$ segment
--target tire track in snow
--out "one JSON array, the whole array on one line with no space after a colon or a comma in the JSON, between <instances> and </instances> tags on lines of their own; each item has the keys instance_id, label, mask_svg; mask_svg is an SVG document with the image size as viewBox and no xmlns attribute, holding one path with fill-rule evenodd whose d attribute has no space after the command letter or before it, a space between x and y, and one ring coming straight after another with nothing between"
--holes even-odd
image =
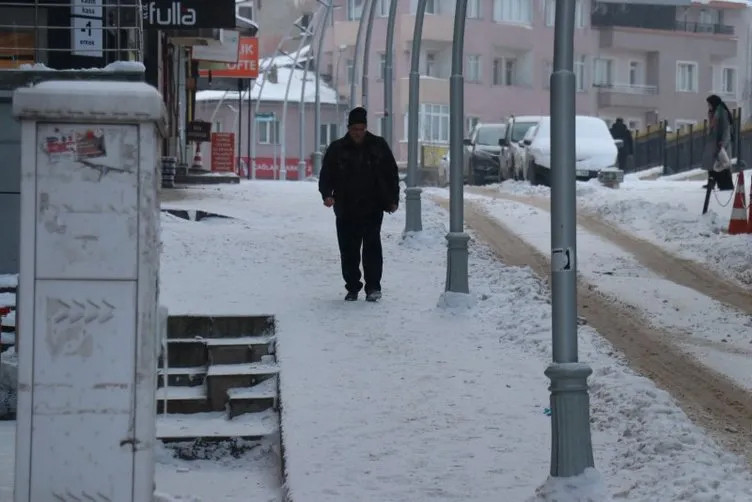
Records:
<instances>
[{"instance_id":1,"label":"tire track in snow","mask_svg":"<svg viewBox=\"0 0 752 502\"><path fill-rule=\"evenodd\" d=\"M720 277L707 267L697 262L678 257L649 242L636 237L610 224L591 214L578 209L578 225L592 233L613 243L634 257L641 265L667 280L697 291L726 305L737 309L752 316L752 294L744 288ZM550 198L509 194L486 188L465 187L470 192L497 199L504 199L532 206L550 213Z\"/></svg>"},{"instance_id":2,"label":"tire track in snow","mask_svg":"<svg viewBox=\"0 0 752 502\"><path fill-rule=\"evenodd\" d=\"M710 432L714 438L731 451L744 457L752 466L752 453L748 447L752 439L752 395L728 378L710 369L672 343L673 333L648 324L639 311L600 293L596 287L580 277L578 281L578 315L584 317L592 327L622 353L632 368L671 394L689 417L696 423ZM540 277L548 282L550 277L549 259L503 224L493 219L478 205L465 201L465 221L478 237L485 241L503 262L512 266L528 266ZM447 210L449 200L437 196L429 196Z\"/></svg>"}]
</instances>

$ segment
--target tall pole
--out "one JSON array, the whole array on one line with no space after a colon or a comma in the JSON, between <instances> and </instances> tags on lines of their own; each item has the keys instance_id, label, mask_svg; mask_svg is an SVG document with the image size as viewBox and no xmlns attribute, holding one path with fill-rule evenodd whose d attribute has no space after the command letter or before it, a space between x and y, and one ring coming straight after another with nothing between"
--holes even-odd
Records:
<instances>
[{"instance_id":1,"label":"tall pole","mask_svg":"<svg viewBox=\"0 0 752 502\"><path fill-rule=\"evenodd\" d=\"M236 168L239 173L240 171L241 162L242 154L242 113L243 79L237 79L238 97L237 130L237 146L238 156L236 164Z\"/></svg>"},{"instance_id":2,"label":"tall pole","mask_svg":"<svg viewBox=\"0 0 752 502\"><path fill-rule=\"evenodd\" d=\"M418 0L416 10L411 55L411 66L409 76L408 127L408 157L407 174L405 195L406 199L406 219L405 232L414 232L422 230L421 188L417 187L419 122L419 94L420 78L419 69L422 38L422 32L427 0Z\"/></svg>"},{"instance_id":3,"label":"tall pole","mask_svg":"<svg viewBox=\"0 0 752 502\"><path fill-rule=\"evenodd\" d=\"M286 164L286 127L287 109L290 89L293 78L303 46L308 37L309 31L302 32L300 40L288 78L283 104L282 115L282 121L280 129L280 166L280 180L286 180L287 175Z\"/></svg>"},{"instance_id":4,"label":"tall pole","mask_svg":"<svg viewBox=\"0 0 752 502\"><path fill-rule=\"evenodd\" d=\"M339 48L338 56L335 68L335 81L336 95L335 112L337 123L337 131L338 135L342 135L342 131L340 130L340 126L342 126L342 117L340 113L340 103L339 84L340 86L339 77L339 67L343 52L343 48Z\"/></svg>"},{"instance_id":5,"label":"tall pole","mask_svg":"<svg viewBox=\"0 0 752 502\"><path fill-rule=\"evenodd\" d=\"M366 7L370 5L370 0L364 0L362 5L356 38L355 46L354 50L352 72L350 86L350 90L349 105L350 109L354 108L356 104L355 98L356 94L357 66L360 50L360 45L366 12Z\"/></svg>"},{"instance_id":6,"label":"tall pole","mask_svg":"<svg viewBox=\"0 0 752 502\"><path fill-rule=\"evenodd\" d=\"M576 79L573 69L575 0L557 0L555 19L553 72L551 76L550 108L551 112L551 271L553 362L544 372L550 379L552 422L551 477L567 477L579 475L587 468L594 466L589 419L589 401L587 378L592 372L590 366L578 362L577 328L576 203L575 103Z\"/></svg>"},{"instance_id":7,"label":"tall pole","mask_svg":"<svg viewBox=\"0 0 752 502\"><path fill-rule=\"evenodd\" d=\"M385 54L384 83L384 118L385 116L383 136L391 148L393 146L393 122L392 118L393 106L393 70L394 48L394 33L395 29L398 0L391 0L388 15Z\"/></svg>"},{"instance_id":8,"label":"tall pole","mask_svg":"<svg viewBox=\"0 0 752 502\"><path fill-rule=\"evenodd\" d=\"M455 11L452 54L452 61L450 81L450 231L447 237L448 244L447 263L446 291L461 293L469 293L468 276L468 247L469 235L464 232L463 199L463 172L464 104L463 55L467 0L457 0Z\"/></svg>"},{"instance_id":9,"label":"tall pole","mask_svg":"<svg viewBox=\"0 0 752 502\"><path fill-rule=\"evenodd\" d=\"M324 39L332 8L332 0L325 5L325 11L319 35L318 45L316 50L315 63L316 64L315 87L314 133L313 170L314 176L318 176L321 169L322 158L321 147L321 138L320 131L321 125L320 76L322 49L324 43Z\"/></svg>"},{"instance_id":10,"label":"tall pole","mask_svg":"<svg viewBox=\"0 0 752 502\"><path fill-rule=\"evenodd\" d=\"M365 42L363 52L362 83L361 93L362 91L362 106L368 110L368 90L369 68L369 58L373 25L375 10L378 0L370 0L370 4L367 24Z\"/></svg>"},{"instance_id":11,"label":"tall pole","mask_svg":"<svg viewBox=\"0 0 752 502\"><path fill-rule=\"evenodd\" d=\"M246 178L251 179L251 124L253 121L253 111L251 107L251 92L256 81L250 78L248 80L248 134L247 143L245 150L248 155L248 161L245 166L246 170Z\"/></svg>"}]
</instances>

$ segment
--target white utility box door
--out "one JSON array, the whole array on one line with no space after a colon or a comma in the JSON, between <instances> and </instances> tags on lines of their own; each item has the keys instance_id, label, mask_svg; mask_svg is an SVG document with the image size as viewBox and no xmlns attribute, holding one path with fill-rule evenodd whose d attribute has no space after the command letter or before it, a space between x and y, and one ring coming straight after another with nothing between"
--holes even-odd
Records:
<instances>
[{"instance_id":1,"label":"white utility box door","mask_svg":"<svg viewBox=\"0 0 752 502\"><path fill-rule=\"evenodd\" d=\"M84 81L50 81L14 92L13 112L22 122L21 238L18 313L18 389L15 489L15 502L70 501L143 502L152 500L154 487L155 408L159 250L158 158L165 114L161 96L154 88L143 83Z\"/></svg>"}]
</instances>

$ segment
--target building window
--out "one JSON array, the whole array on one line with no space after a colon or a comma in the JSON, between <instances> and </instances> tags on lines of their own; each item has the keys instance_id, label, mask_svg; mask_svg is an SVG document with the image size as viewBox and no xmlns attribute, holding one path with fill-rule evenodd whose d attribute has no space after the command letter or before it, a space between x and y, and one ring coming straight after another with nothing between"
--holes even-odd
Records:
<instances>
[{"instance_id":1,"label":"building window","mask_svg":"<svg viewBox=\"0 0 752 502\"><path fill-rule=\"evenodd\" d=\"M436 54L432 52L427 52L425 55L425 75L434 77L438 76L437 75Z\"/></svg>"},{"instance_id":2,"label":"building window","mask_svg":"<svg viewBox=\"0 0 752 502\"><path fill-rule=\"evenodd\" d=\"M347 17L349 21L359 20L362 14L364 4L365 0L347 0Z\"/></svg>"},{"instance_id":3,"label":"building window","mask_svg":"<svg viewBox=\"0 0 752 502\"><path fill-rule=\"evenodd\" d=\"M386 58L386 54L384 53L379 53L379 79L384 80L385 80L385 72Z\"/></svg>"},{"instance_id":4,"label":"building window","mask_svg":"<svg viewBox=\"0 0 752 502\"><path fill-rule=\"evenodd\" d=\"M279 120L275 119L257 118L258 142L260 144L279 144L278 140L279 136Z\"/></svg>"},{"instance_id":5,"label":"building window","mask_svg":"<svg viewBox=\"0 0 752 502\"><path fill-rule=\"evenodd\" d=\"M578 58L575 58L574 65L574 71L576 79L576 90L579 92L585 92L585 81L586 61L586 57L583 55Z\"/></svg>"},{"instance_id":6,"label":"building window","mask_svg":"<svg viewBox=\"0 0 752 502\"><path fill-rule=\"evenodd\" d=\"M499 22L526 24L530 24L532 19L532 4L531 0L494 0L494 14L493 12L494 21Z\"/></svg>"},{"instance_id":7,"label":"building window","mask_svg":"<svg viewBox=\"0 0 752 502\"><path fill-rule=\"evenodd\" d=\"M544 9L544 13L545 25L552 28L555 24L555 14L556 0L545 0ZM584 28L585 24L585 10L583 7L583 0L576 0L575 9L575 28Z\"/></svg>"},{"instance_id":8,"label":"building window","mask_svg":"<svg viewBox=\"0 0 752 502\"><path fill-rule=\"evenodd\" d=\"M638 130L640 129L641 121L639 120L634 119L630 119L628 122L628 128L631 130Z\"/></svg>"},{"instance_id":9,"label":"building window","mask_svg":"<svg viewBox=\"0 0 752 502\"><path fill-rule=\"evenodd\" d=\"M517 62L516 58L510 57L505 57L503 58L495 58L493 61L493 85L500 85L509 86L516 85L517 81Z\"/></svg>"},{"instance_id":10,"label":"building window","mask_svg":"<svg viewBox=\"0 0 752 502\"><path fill-rule=\"evenodd\" d=\"M549 61L548 61L544 63L544 78L543 87L546 89L550 88L550 83L551 77L553 70L553 63Z\"/></svg>"},{"instance_id":11,"label":"building window","mask_svg":"<svg viewBox=\"0 0 752 502\"><path fill-rule=\"evenodd\" d=\"M684 62L678 61L676 68L676 90L680 92L697 92L698 84L698 65L694 62Z\"/></svg>"},{"instance_id":12,"label":"building window","mask_svg":"<svg viewBox=\"0 0 752 502\"><path fill-rule=\"evenodd\" d=\"M350 84L352 83L354 77L353 75L354 67L353 60L349 58L346 62L347 79L347 83Z\"/></svg>"},{"instance_id":13,"label":"building window","mask_svg":"<svg viewBox=\"0 0 752 502\"><path fill-rule=\"evenodd\" d=\"M466 119L466 129L468 134L472 131L475 126L480 122L480 118L478 117L468 116Z\"/></svg>"},{"instance_id":14,"label":"building window","mask_svg":"<svg viewBox=\"0 0 752 502\"><path fill-rule=\"evenodd\" d=\"M377 8L377 15L380 17L388 17L388 16L391 0L375 0L378 1Z\"/></svg>"},{"instance_id":15,"label":"building window","mask_svg":"<svg viewBox=\"0 0 752 502\"><path fill-rule=\"evenodd\" d=\"M612 59L602 58L596 58L594 61L593 85L597 87L609 87L613 86L613 69L614 63Z\"/></svg>"},{"instance_id":16,"label":"building window","mask_svg":"<svg viewBox=\"0 0 752 502\"><path fill-rule=\"evenodd\" d=\"M425 14L439 14L439 6L440 0L427 0ZM417 11L417 6L418 0L411 0L410 5L410 13L414 15Z\"/></svg>"},{"instance_id":17,"label":"building window","mask_svg":"<svg viewBox=\"0 0 752 502\"><path fill-rule=\"evenodd\" d=\"M640 62L636 61L630 61L629 66L629 86L637 86L641 84L641 67Z\"/></svg>"},{"instance_id":18,"label":"building window","mask_svg":"<svg viewBox=\"0 0 752 502\"><path fill-rule=\"evenodd\" d=\"M211 132L222 132L222 122L220 121L215 121Z\"/></svg>"},{"instance_id":19,"label":"building window","mask_svg":"<svg viewBox=\"0 0 752 502\"><path fill-rule=\"evenodd\" d=\"M449 105L437 104L428 104L420 103L419 126L419 139L424 142L431 143L441 143L445 144L449 142Z\"/></svg>"},{"instance_id":20,"label":"building window","mask_svg":"<svg viewBox=\"0 0 752 502\"><path fill-rule=\"evenodd\" d=\"M330 123L326 124L320 124L320 136L321 146L326 147L338 138L337 131L338 128L336 123Z\"/></svg>"},{"instance_id":21,"label":"building window","mask_svg":"<svg viewBox=\"0 0 752 502\"><path fill-rule=\"evenodd\" d=\"M472 82L481 82L481 66L480 55L467 55L467 64L466 75L467 81Z\"/></svg>"},{"instance_id":22,"label":"building window","mask_svg":"<svg viewBox=\"0 0 752 502\"><path fill-rule=\"evenodd\" d=\"M254 7L251 3L251 5L243 5L237 7L237 15L246 19L250 20L254 20Z\"/></svg>"},{"instance_id":23,"label":"building window","mask_svg":"<svg viewBox=\"0 0 752 502\"><path fill-rule=\"evenodd\" d=\"M736 68L728 67L724 67L721 71L721 93L729 95L736 95L737 89L737 73Z\"/></svg>"},{"instance_id":24,"label":"building window","mask_svg":"<svg viewBox=\"0 0 752 502\"><path fill-rule=\"evenodd\" d=\"M467 5L466 18L477 19L481 18L480 4L480 0L467 0Z\"/></svg>"}]
</instances>

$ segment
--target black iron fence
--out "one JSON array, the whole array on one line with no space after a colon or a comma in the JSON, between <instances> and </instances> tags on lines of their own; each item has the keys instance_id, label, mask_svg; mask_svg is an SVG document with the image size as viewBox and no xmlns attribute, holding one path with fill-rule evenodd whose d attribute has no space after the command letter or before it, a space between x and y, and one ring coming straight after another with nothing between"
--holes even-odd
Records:
<instances>
[{"instance_id":1,"label":"black iron fence","mask_svg":"<svg viewBox=\"0 0 752 502\"><path fill-rule=\"evenodd\" d=\"M701 167L704 149L707 142L712 140L708 134L708 120L700 124L683 126L676 131L671 131L666 121L656 125L650 126L644 131L634 131L634 143L633 160L630 164L630 170L640 170L663 165L663 175L678 173ZM732 142L730 156L745 161L748 165L752 159L752 126L741 128L741 107L732 111L734 118L736 136Z\"/></svg>"}]
</instances>

